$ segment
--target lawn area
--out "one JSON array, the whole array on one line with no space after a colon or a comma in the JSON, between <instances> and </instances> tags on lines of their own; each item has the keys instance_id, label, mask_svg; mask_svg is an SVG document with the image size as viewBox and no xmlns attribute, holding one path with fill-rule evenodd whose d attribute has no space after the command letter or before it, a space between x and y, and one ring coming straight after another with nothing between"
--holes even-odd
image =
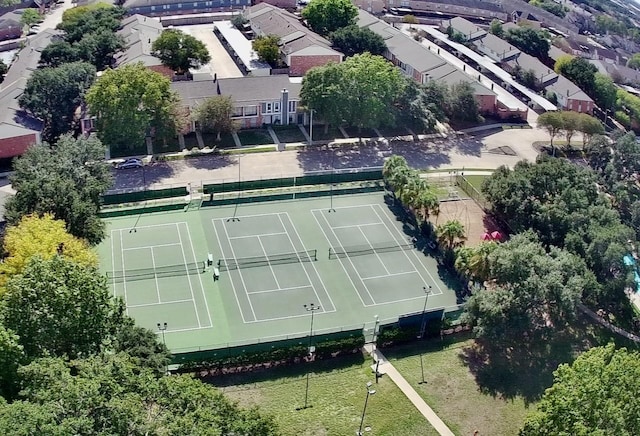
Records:
<instances>
[{"instance_id":1,"label":"lawn area","mask_svg":"<svg viewBox=\"0 0 640 436\"><path fill-rule=\"evenodd\" d=\"M464 176L471 186L472 186L479 192L481 192L481 188L483 181L489 177L491 176L487 175L481 175L469 174L471 175L466 175Z\"/></svg>"},{"instance_id":2,"label":"lawn area","mask_svg":"<svg viewBox=\"0 0 640 436\"><path fill-rule=\"evenodd\" d=\"M326 140L331 141L337 138L342 139L345 137L343 135L338 128L331 127L330 126L326 134L324 131L324 125L315 125L314 123L313 130L313 140L315 141L322 140ZM309 129L307 125L307 132L309 132Z\"/></svg>"},{"instance_id":3,"label":"lawn area","mask_svg":"<svg viewBox=\"0 0 640 436\"><path fill-rule=\"evenodd\" d=\"M372 428L366 435L378 435L429 436L438 434L390 379L383 377L376 386L370 365L371 361L358 355L313 363L308 367L313 371L310 376L308 402L312 407L298 411L294 409L304 404L306 366L300 365L254 374L244 374L209 380L210 383L221 388L229 398L245 406L259 405L262 411L275 416L281 435L353 435L358 429L366 395L366 383L371 380L376 393L369 397L364 424Z\"/></svg>"},{"instance_id":4,"label":"lawn area","mask_svg":"<svg viewBox=\"0 0 640 436\"><path fill-rule=\"evenodd\" d=\"M286 126L274 126L272 127L281 142L285 143L298 142L306 142L307 140L301 131L298 125L290 125Z\"/></svg>"},{"instance_id":5,"label":"lawn area","mask_svg":"<svg viewBox=\"0 0 640 436\"><path fill-rule=\"evenodd\" d=\"M212 133L203 133L202 135L203 141L205 146L209 146L211 148L215 147L224 148L232 148L236 147L232 134L228 133L221 134L221 140L217 142L217 135Z\"/></svg>"},{"instance_id":6,"label":"lawn area","mask_svg":"<svg viewBox=\"0 0 640 436\"><path fill-rule=\"evenodd\" d=\"M465 348L472 345L473 340L469 339L459 342L450 341L441 343L438 339L435 343L415 344L386 350L382 352L455 434L464 435L472 435L477 429L480 435L516 435L527 414L534 409L535 405L526 405L524 397L506 398L483 391L477 383L474 375L464 361L463 354ZM420 357L420 346L424 350L423 363L425 370L425 384L418 384L421 380Z\"/></svg>"},{"instance_id":7,"label":"lawn area","mask_svg":"<svg viewBox=\"0 0 640 436\"><path fill-rule=\"evenodd\" d=\"M378 131L380 132L383 137L390 138L400 136L406 136L410 134L408 130L406 128L400 127L388 127L384 128L379 128Z\"/></svg>"},{"instance_id":8,"label":"lawn area","mask_svg":"<svg viewBox=\"0 0 640 436\"><path fill-rule=\"evenodd\" d=\"M344 129L347 134L348 134L350 138L377 138L378 136L373 129L368 129L364 128L359 132L357 128L355 127L345 127Z\"/></svg>"},{"instance_id":9,"label":"lawn area","mask_svg":"<svg viewBox=\"0 0 640 436\"><path fill-rule=\"evenodd\" d=\"M274 142L271 136L267 130L263 129L251 129L249 130L242 130L237 132L240 141L243 146L258 145L272 144Z\"/></svg>"}]
</instances>

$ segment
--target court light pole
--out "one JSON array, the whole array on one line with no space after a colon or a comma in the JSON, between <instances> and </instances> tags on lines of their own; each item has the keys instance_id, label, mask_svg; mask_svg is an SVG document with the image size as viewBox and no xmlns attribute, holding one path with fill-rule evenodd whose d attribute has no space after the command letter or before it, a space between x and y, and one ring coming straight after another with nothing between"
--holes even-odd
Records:
<instances>
[{"instance_id":1,"label":"court light pole","mask_svg":"<svg viewBox=\"0 0 640 436\"><path fill-rule=\"evenodd\" d=\"M424 334L426 327L426 319L425 319L428 300L431 290L431 285L425 287L424 285L423 290L425 294L425 300L422 313L421 326L420 333L418 339L422 340L424 338ZM420 349L420 358L421 376L421 380L418 384L422 384L426 383L424 377L423 355L422 350L422 346Z\"/></svg>"},{"instance_id":2,"label":"court light pole","mask_svg":"<svg viewBox=\"0 0 640 436\"><path fill-rule=\"evenodd\" d=\"M167 326L168 326L167 322L163 322L165 323L157 323L157 326L158 330L162 333L163 344L166 349L166 344L165 331L167 330ZM168 367L165 368L165 373L169 372L168 371Z\"/></svg>"},{"instance_id":3,"label":"court light pole","mask_svg":"<svg viewBox=\"0 0 640 436\"><path fill-rule=\"evenodd\" d=\"M310 117L309 136L309 144L310 146L313 145L313 115L314 109L310 109Z\"/></svg>"},{"instance_id":4,"label":"court light pole","mask_svg":"<svg viewBox=\"0 0 640 436\"><path fill-rule=\"evenodd\" d=\"M320 306L316 306L313 302L309 304L304 304L303 306L308 313L309 311L311 315L310 328L309 338L308 345L308 349L309 357L312 358L315 350L312 346L313 325L314 321L314 315L315 311L322 309ZM310 372L311 371L307 370L306 379L305 395L304 406L298 408L295 410L303 410L307 408L312 407L308 403L309 380Z\"/></svg>"},{"instance_id":5,"label":"court light pole","mask_svg":"<svg viewBox=\"0 0 640 436\"><path fill-rule=\"evenodd\" d=\"M238 160L238 175L237 188L238 192L237 193L236 204L235 204L233 216L229 218L227 218L226 222L234 222L239 221L241 220L237 217L237 213L239 201L241 193L241 154L237 154Z\"/></svg>"},{"instance_id":6,"label":"court light pole","mask_svg":"<svg viewBox=\"0 0 640 436\"><path fill-rule=\"evenodd\" d=\"M362 436L362 429L367 406L368 402L369 396L374 394L377 392L373 389L371 389L372 384L371 382L367 382L366 386L367 392L364 405L360 424L359 429L356 433L357 436Z\"/></svg>"},{"instance_id":7,"label":"court light pole","mask_svg":"<svg viewBox=\"0 0 640 436\"><path fill-rule=\"evenodd\" d=\"M331 152L331 170L330 191L330 207L328 211L329 213L331 212L335 212L335 209L333 207L333 194L334 182L335 168L334 163L336 154L333 148L330 148Z\"/></svg>"}]
</instances>

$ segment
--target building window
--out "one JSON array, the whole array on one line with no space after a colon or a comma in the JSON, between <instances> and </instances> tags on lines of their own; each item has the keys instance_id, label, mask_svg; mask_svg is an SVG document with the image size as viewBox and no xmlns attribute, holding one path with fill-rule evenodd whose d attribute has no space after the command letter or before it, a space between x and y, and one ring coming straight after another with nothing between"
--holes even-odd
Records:
<instances>
[{"instance_id":1,"label":"building window","mask_svg":"<svg viewBox=\"0 0 640 436\"><path fill-rule=\"evenodd\" d=\"M232 118L238 118L243 116L243 108L241 107L234 107L234 110L232 114Z\"/></svg>"},{"instance_id":2,"label":"building window","mask_svg":"<svg viewBox=\"0 0 640 436\"><path fill-rule=\"evenodd\" d=\"M255 105L251 106L248 106L244 107L244 116L246 117L253 116L257 116L258 114L258 107Z\"/></svg>"},{"instance_id":3,"label":"building window","mask_svg":"<svg viewBox=\"0 0 640 436\"><path fill-rule=\"evenodd\" d=\"M275 113L279 113L280 111L280 102L278 101L273 103L273 112Z\"/></svg>"},{"instance_id":4,"label":"building window","mask_svg":"<svg viewBox=\"0 0 640 436\"><path fill-rule=\"evenodd\" d=\"M289 101L289 106L288 111L291 113L296 112L297 108L297 101Z\"/></svg>"},{"instance_id":5,"label":"building window","mask_svg":"<svg viewBox=\"0 0 640 436\"><path fill-rule=\"evenodd\" d=\"M195 9L198 5L198 3L196 2L195 3L194 1L193 6Z\"/></svg>"},{"instance_id":6,"label":"building window","mask_svg":"<svg viewBox=\"0 0 640 436\"><path fill-rule=\"evenodd\" d=\"M155 8L155 6L151 6L151 11L155 11L156 6Z\"/></svg>"},{"instance_id":7,"label":"building window","mask_svg":"<svg viewBox=\"0 0 640 436\"><path fill-rule=\"evenodd\" d=\"M269 103L262 103L262 113L264 114L268 114L273 112L273 110L272 103L268 102Z\"/></svg>"},{"instance_id":8,"label":"building window","mask_svg":"<svg viewBox=\"0 0 640 436\"><path fill-rule=\"evenodd\" d=\"M180 2L178 5L177 3L177 7L179 10L182 6L182 5Z\"/></svg>"}]
</instances>

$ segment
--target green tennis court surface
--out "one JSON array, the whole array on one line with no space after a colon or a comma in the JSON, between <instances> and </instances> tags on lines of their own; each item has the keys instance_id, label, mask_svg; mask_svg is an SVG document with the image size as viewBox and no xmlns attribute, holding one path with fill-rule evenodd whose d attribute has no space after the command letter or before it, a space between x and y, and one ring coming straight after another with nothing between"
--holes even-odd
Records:
<instances>
[{"instance_id":1,"label":"green tennis court surface","mask_svg":"<svg viewBox=\"0 0 640 436\"><path fill-rule=\"evenodd\" d=\"M424 287L431 286L428 309L456 306L456 294L445 285L439 274L436 261L414 248L414 242L386 203L382 193L334 196L332 210L328 197L289 201L272 201L171 212L137 215L107 220L107 239L99 247L102 267L108 276L113 294L125 298L128 312L142 326L157 331L157 324L167 323L166 343L175 353L261 342L308 334L309 324L308 314L303 305L313 303L321 308L315 314L314 334L372 326L376 315L381 321L422 310L425 299ZM214 280L214 272L219 272L219 280ZM214 261L208 264L209 253Z\"/></svg>"}]
</instances>

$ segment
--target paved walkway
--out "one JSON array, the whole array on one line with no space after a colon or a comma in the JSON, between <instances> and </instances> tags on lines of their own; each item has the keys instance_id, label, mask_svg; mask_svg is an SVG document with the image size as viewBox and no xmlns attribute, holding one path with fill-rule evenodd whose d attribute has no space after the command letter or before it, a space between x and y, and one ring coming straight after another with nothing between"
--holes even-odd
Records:
<instances>
[{"instance_id":1,"label":"paved walkway","mask_svg":"<svg viewBox=\"0 0 640 436\"><path fill-rule=\"evenodd\" d=\"M402 391L407 397L429 422L438 433L443 436L455 436L454 434L421 397L406 380L384 356L380 351L374 348L373 344L366 344L364 347L365 351L373 356L374 362L381 361L377 367L378 373L387 375Z\"/></svg>"}]
</instances>

